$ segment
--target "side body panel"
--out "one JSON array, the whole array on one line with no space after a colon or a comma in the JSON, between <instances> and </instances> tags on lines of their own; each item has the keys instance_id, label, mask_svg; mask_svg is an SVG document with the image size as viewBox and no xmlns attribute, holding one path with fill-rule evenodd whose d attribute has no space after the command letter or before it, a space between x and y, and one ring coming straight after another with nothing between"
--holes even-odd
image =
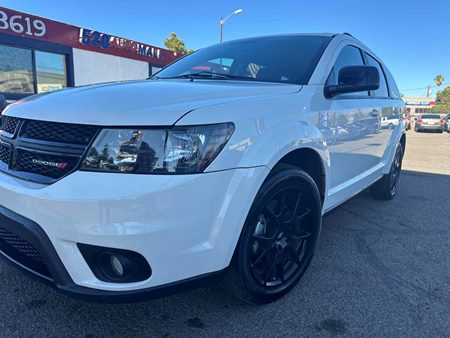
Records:
<instances>
[{"instance_id":1,"label":"side body panel","mask_svg":"<svg viewBox=\"0 0 450 338\"><path fill-rule=\"evenodd\" d=\"M320 155L326 176L326 186L324 208L325 212L340 204L366 188L389 170L393 154L392 149L400 139L403 128L401 124L394 130L381 130L379 120L382 115L390 115L394 111L400 110L403 105L402 100L365 98L357 99L329 100L324 97L323 90L326 79L341 48L347 44L355 45L360 48L366 48L356 40L345 36L335 38L325 52L310 82L322 82L317 84L311 83L304 87L297 93L255 99L251 99L198 109L191 112L178 121L177 125L189 125L235 121L236 129L232 137L223 151L208 168L207 172L236 168L248 168L258 166L267 166L270 170L288 153L301 148L311 148ZM340 131L339 121L346 120L352 133ZM335 129L330 134L329 129Z\"/></svg>"}]
</instances>

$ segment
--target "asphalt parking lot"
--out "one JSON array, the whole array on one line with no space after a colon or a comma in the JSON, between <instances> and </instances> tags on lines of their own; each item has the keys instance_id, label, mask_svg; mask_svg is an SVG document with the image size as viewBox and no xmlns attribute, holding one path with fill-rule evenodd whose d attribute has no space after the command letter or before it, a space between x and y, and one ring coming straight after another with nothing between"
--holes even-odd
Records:
<instances>
[{"instance_id":1,"label":"asphalt parking lot","mask_svg":"<svg viewBox=\"0 0 450 338\"><path fill-rule=\"evenodd\" d=\"M403 172L397 197L391 202L374 201L365 191L325 218L321 238L315 258L299 286L283 299L273 304L257 307L246 305L230 297L218 287L196 290L149 302L126 305L93 304L71 299L27 278L14 268L0 260L0 336L97 337L123 336L144 337L287 336L363 336L367 337L400 336L420 337L429 336L450 337L450 134L419 134L409 131Z\"/></svg>"}]
</instances>

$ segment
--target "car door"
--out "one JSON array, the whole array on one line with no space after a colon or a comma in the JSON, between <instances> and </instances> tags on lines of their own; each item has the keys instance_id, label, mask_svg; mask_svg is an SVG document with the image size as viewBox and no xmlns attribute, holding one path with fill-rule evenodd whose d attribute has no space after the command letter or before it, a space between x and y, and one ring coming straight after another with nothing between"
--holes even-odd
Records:
<instances>
[{"instance_id":1,"label":"car door","mask_svg":"<svg viewBox=\"0 0 450 338\"><path fill-rule=\"evenodd\" d=\"M327 125L333 132L333 142L327 142L330 155L331 168L330 181L330 194L336 193L349 187L374 171L379 165L385 149L387 136L380 130L381 103L371 98L368 92L357 92L359 93L342 94L328 99ZM367 64L364 55L360 48L352 45L344 45L337 53L337 57L326 84L331 85L337 85L339 72L343 67Z\"/></svg>"},{"instance_id":2,"label":"car door","mask_svg":"<svg viewBox=\"0 0 450 338\"><path fill-rule=\"evenodd\" d=\"M395 128L399 126L401 118L401 107L395 104L395 99L390 96L389 91L389 87L386 74L387 72L378 60L369 53L365 52L366 64L377 68L380 76L380 87L376 90L370 92L371 99L376 106L376 110L380 112L381 119L385 119L387 121L381 124L382 127L377 138L377 142L379 142L379 146L373 154L381 161L382 161L387 150L388 143L392 136Z\"/></svg>"}]
</instances>

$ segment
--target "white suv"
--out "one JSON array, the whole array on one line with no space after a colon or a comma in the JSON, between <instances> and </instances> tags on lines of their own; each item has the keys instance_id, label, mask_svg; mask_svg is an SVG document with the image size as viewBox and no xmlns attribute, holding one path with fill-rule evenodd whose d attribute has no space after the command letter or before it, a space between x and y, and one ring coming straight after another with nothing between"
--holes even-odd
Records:
<instances>
[{"instance_id":1,"label":"white suv","mask_svg":"<svg viewBox=\"0 0 450 338\"><path fill-rule=\"evenodd\" d=\"M310 34L252 38L224 43L200 50L170 65L149 80L87 86L32 97L10 105L2 117L0 140L0 249L3 256L69 294L100 300L131 301L160 296L179 288L191 287L207 280L225 277L227 286L243 299L257 303L270 302L282 296L296 285L311 261L320 234L322 215L371 185L374 197L390 200L396 194L405 142L404 128L380 129L381 116L401 116L403 103L391 74L378 57L358 40L347 34Z\"/></svg>"}]
</instances>

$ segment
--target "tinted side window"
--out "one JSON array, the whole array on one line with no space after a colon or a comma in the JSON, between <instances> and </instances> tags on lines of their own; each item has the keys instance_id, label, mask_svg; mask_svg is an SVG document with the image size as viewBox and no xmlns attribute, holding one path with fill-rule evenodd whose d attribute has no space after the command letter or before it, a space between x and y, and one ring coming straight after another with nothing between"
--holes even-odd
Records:
<instances>
[{"instance_id":1,"label":"tinted side window","mask_svg":"<svg viewBox=\"0 0 450 338\"><path fill-rule=\"evenodd\" d=\"M352 46L345 46L341 51L335 63L327 81L327 85L337 85L339 72L343 68L349 66L364 65L364 63L360 49ZM363 96L368 96L368 92L357 92L359 93L342 94L338 97L351 96L356 96L354 95Z\"/></svg>"},{"instance_id":2,"label":"tinted side window","mask_svg":"<svg viewBox=\"0 0 450 338\"><path fill-rule=\"evenodd\" d=\"M400 92L392 75L389 70L385 67L384 69L386 74L389 86L390 93L390 97L394 98L395 99L400 99L401 97L401 96Z\"/></svg>"},{"instance_id":3,"label":"tinted side window","mask_svg":"<svg viewBox=\"0 0 450 338\"><path fill-rule=\"evenodd\" d=\"M370 66L376 67L378 70L380 78L380 84L379 89L375 90L376 91L371 91L371 95L377 97L385 97L383 98L389 97L387 85L383 70L380 63L370 55L366 54L367 60L367 64Z\"/></svg>"}]
</instances>

